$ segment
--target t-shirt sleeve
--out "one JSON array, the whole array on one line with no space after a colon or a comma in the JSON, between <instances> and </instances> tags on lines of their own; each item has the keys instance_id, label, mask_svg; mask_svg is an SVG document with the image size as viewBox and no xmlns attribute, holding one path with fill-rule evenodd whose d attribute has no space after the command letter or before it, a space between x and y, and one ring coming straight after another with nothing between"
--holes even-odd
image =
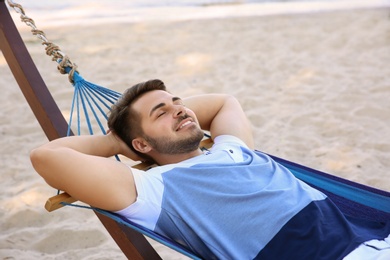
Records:
<instances>
[{"instance_id":1,"label":"t-shirt sleeve","mask_svg":"<svg viewBox=\"0 0 390 260\"><path fill-rule=\"evenodd\" d=\"M221 135L214 138L214 146L216 146L222 144L235 144L244 147L248 148L248 147L245 143L245 142L238 138L238 137L230 135Z\"/></svg>"}]
</instances>

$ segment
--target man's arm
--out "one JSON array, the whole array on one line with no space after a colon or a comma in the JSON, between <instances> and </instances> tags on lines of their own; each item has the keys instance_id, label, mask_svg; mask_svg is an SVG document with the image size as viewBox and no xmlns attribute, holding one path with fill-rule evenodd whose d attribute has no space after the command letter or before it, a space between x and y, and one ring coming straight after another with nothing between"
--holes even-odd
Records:
<instances>
[{"instance_id":1,"label":"man's arm","mask_svg":"<svg viewBox=\"0 0 390 260\"><path fill-rule=\"evenodd\" d=\"M32 163L36 171L45 179L48 184L57 189L65 191L75 198L86 203L96 207L108 210L120 210L134 202L136 198L136 191L134 181L129 167L108 157L118 154L123 154L131 158L136 158L128 147L118 138L114 134L110 133L108 135L90 136L76 136L57 139L33 150L30 155Z\"/></svg>"},{"instance_id":2,"label":"man's arm","mask_svg":"<svg viewBox=\"0 0 390 260\"><path fill-rule=\"evenodd\" d=\"M184 99L184 104L196 114L202 129L210 131L212 138L221 135L232 135L237 137L244 141L248 146L249 148L254 149L254 144L253 137L250 123L245 114L240 104L235 97L223 94L210 94L208 95L203 95L191 97Z\"/></svg>"}]
</instances>

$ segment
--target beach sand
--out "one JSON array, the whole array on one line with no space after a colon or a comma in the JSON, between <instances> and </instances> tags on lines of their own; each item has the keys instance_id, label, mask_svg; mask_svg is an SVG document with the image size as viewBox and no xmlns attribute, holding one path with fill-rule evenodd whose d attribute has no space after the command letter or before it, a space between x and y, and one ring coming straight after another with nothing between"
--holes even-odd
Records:
<instances>
[{"instance_id":1,"label":"beach sand","mask_svg":"<svg viewBox=\"0 0 390 260\"><path fill-rule=\"evenodd\" d=\"M257 149L323 171L384 190L390 190L390 66L390 8L350 10L283 15L233 17L179 21L148 21L132 23L112 23L82 26L60 26L47 28L46 35L77 63L81 73L88 81L122 92L133 84L153 78L161 78L173 93L182 96L214 92L230 93L238 98L252 123ZM56 193L34 171L29 160L28 151L47 141L20 91L4 59L0 55L0 106L2 113L0 120L1 147L0 204L0 259L124 259L122 253L91 211L67 207L52 213L46 212L43 207L46 199ZM67 78L56 71L56 64L47 57L40 42L25 29L20 31L36 64L64 114L69 110L72 90ZM164 259L186 259L182 256L158 245L157 249Z\"/></svg>"}]
</instances>

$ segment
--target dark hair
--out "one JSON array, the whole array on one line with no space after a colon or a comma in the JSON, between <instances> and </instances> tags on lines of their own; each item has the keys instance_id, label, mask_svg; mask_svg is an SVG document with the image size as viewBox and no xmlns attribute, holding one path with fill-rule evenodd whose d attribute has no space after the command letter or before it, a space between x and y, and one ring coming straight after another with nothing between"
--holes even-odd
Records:
<instances>
[{"instance_id":1,"label":"dark hair","mask_svg":"<svg viewBox=\"0 0 390 260\"><path fill-rule=\"evenodd\" d=\"M162 81L158 79L155 79L140 83L139 83L129 88L124 92L122 96L111 108L108 119L107 123L110 130L112 131L128 145L134 152L143 157L145 156L134 149L132 145L132 140L135 138L143 135L143 131L141 125L141 116L130 106L144 94L151 91L156 90L160 90L167 91L166 87Z\"/></svg>"}]
</instances>

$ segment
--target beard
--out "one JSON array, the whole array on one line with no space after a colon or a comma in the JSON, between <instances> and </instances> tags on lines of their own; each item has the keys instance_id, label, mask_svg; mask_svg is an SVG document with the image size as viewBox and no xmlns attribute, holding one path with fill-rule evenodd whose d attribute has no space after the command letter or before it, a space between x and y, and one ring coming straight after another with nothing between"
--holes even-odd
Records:
<instances>
[{"instance_id":1,"label":"beard","mask_svg":"<svg viewBox=\"0 0 390 260\"><path fill-rule=\"evenodd\" d=\"M203 131L197 127L192 131L190 136L181 139L173 140L172 138L162 137L153 138L145 135L144 138L153 148L156 151L163 154L167 154L171 155L180 154L186 153L194 151L199 148L200 141L203 139L204 135Z\"/></svg>"}]
</instances>

